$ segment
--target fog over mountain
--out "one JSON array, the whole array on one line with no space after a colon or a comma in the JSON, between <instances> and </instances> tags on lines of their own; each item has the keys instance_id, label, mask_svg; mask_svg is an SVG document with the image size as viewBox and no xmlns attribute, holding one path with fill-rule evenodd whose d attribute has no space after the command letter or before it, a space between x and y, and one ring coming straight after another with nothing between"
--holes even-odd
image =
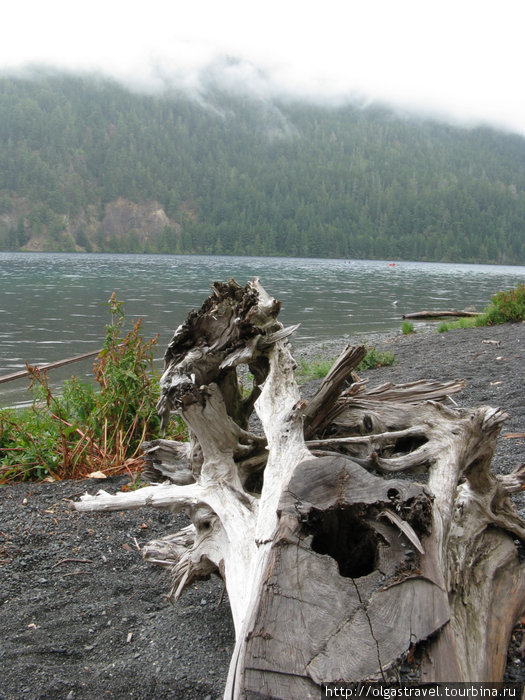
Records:
<instances>
[{"instance_id":1,"label":"fog over mountain","mask_svg":"<svg viewBox=\"0 0 525 700\"><path fill-rule=\"evenodd\" d=\"M522 97L522 30L525 18L525 5L518 0L500 0L497 5L469 0L436 2L376 0L367 3L331 1L306 3L295 0L244 3L240 0L200 0L194 3L174 3L170 0L151 0L145 5L134 5L120 0L71 3L64 0L28 0L24 3L8 3L1 16L5 30L0 47L0 69L11 71L32 64L78 73L95 71L146 92L176 85L197 94L211 75L225 87L252 91L260 97L294 97L320 104L339 104L350 101L362 104L384 104L410 114L436 117L451 123L471 126L488 124L525 135L525 102Z\"/></svg>"}]
</instances>

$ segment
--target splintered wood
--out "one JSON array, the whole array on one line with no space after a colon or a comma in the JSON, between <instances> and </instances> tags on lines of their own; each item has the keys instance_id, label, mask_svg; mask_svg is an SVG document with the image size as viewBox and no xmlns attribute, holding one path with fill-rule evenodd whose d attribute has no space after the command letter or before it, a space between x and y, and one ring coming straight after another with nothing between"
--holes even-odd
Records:
<instances>
[{"instance_id":1,"label":"splintered wood","mask_svg":"<svg viewBox=\"0 0 525 700\"><path fill-rule=\"evenodd\" d=\"M525 540L525 528L509 496L524 486L525 469L503 477L491 474L492 455L506 414L490 407L463 409L450 407L444 399L464 386L461 380L370 387L354 373L366 349L347 346L311 400L302 400L294 375L295 364L288 339L295 327L284 328L278 320L280 305L255 280L242 287L233 280L213 284L211 297L178 328L167 350L158 409L166 425L172 411L182 416L190 429L188 444L159 440L144 444L150 485L131 493L86 495L72 506L80 511L153 507L187 511L192 525L147 545L142 552L147 561L166 567L171 573L170 597L175 601L194 580L216 573L225 580L237 636L224 697L318 698L323 683L399 679L409 666L411 678L422 681L496 681L502 679L507 645L515 621L525 608L525 565L519 560L516 541ZM237 368L245 364L254 380L248 391L241 384Z\"/></svg>"}]
</instances>

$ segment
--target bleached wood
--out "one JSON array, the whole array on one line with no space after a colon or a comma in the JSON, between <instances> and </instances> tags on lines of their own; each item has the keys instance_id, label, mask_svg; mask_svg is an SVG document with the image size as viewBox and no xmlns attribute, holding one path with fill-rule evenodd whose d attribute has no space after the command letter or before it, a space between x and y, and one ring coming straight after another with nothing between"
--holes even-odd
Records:
<instances>
[{"instance_id":1,"label":"bleached wood","mask_svg":"<svg viewBox=\"0 0 525 700\"><path fill-rule=\"evenodd\" d=\"M87 512L120 510L124 509L129 510L147 506L170 509L174 512L181 509L191 507L202 501L204 494L203 489L198 485L179 486L170 484L160 484L122 493L110 494L103 490L99 490L96 495L84 494L79 501L72 503L71 506L74 510Z\"/></svg>"},{"instance_id":2,"label":"bleached wood","mask_svg":"<svg viewBox=\"0 0 525 700\"><path fill-rule=\"evenodd\" d=\"M421 681L500 680L513 621L525 608L525 568L518 558L515 539L525 540L525 527L508 495L523 488L525 471L522 466L508 476L493 476L490 467L498 435L506 416L502 410L485 407L465 410L444 405L446 397L464 387L463 380L369 387L354 371L366 348L347 346L310 402L302 400L294 375L295 364L287 338L295 328L285 328L276 320L281 304L268 295L257 279L243 287L232 281L213 284L211 297L178 328L166 352L158 409L166 423L171 412L178 412L188 424L190 440L186 446L161 439L145 445L149 475L169 482L114 496L100 492L73 505L80 512L149 506L187 511L192 525L145 546L144 558L171 571L170 597L175 601L194 580L216 572L224 578L237 636L224 697L241 699L259 693L278 698L318 697L322 682L396 679L403 659L417 652ZM248 397L241 394L237 373L240 364L246 364L256 380ZM422 483L393 476L416 472ZM258 429L250 427L252 409L258 414Z\"/></svg>"}]
</instances>

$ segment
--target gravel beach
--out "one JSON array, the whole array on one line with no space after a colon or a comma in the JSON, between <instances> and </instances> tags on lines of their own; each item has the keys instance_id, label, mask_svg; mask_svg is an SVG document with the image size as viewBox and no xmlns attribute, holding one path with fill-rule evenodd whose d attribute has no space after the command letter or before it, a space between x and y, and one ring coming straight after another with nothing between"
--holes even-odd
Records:
<instances>
[{"instance_id":1,"label":"gravel beach","mask_svg":"<svg viewBox=\"0 0 525 700\"><path fill-rule=\"evenodd\" d=\"M185 518L150 509L124 512L81 514L69 511L66 500L103 488L114 493L130 480L128 476L101 481L14 484L0 490L0 700L145 699L213 700L221 698L234 639L228 602L221 581L215 577L192 586L174 607L163 598L168 588L165 572L142 561L139 550L147 541L181 528ZM493 405L503 407L509 416L503 429L493 464L494 470L507 473L525 461L525 439L504 437L508 434L525 432L525 323L437 333L428 327L406 337L400 333L365 338L366 344L395 353L395 364L363 373L372 386L389 381L401 383L422 379L443 380L464 378L468 386L453 399L461 406ZM515 631L507 672L508 680L525 679L522 626ZM335 357L347 343L359 344L359 338L344 338L298 350L297 356L311 359L318 355ZM516 503L525 516L524 498Z\"/></svg>"}]
</instances>

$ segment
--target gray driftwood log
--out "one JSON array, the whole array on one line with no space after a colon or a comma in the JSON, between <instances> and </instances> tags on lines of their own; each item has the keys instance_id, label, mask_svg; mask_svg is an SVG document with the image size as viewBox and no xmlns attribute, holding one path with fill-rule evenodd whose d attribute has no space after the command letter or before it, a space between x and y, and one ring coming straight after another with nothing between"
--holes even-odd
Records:
<instances>
[{"instance_id":1,"label":"gray driftwood log","mask_svg":"<svg viewBox=\"0 0 525 700\"><path fill-rule=\"evenodd\" d=\"M502 476L491 474L491 459L505 414L494 408L459 409L445 398L463 387L462 381L369 387L354 372L366 348L347 346L311 400L302 400L294 376L295 365L287 338L295 328L284 328L277 319L281 304L269 296L256 279L243 287L232 281L213 284L211 297L178 328L167 350L158 409L166 423L172 411L182 415L191 430L188 444L159 440L145 445L148 476L154 484L130 493L86 495L73 507L82 511L152 507L188 512L192 525L147 545L144 558L171 570L171 598L176 601L190 582L217 572L226 582L237 637L224 697L317 698L323 683L399 679L407 668L421 681L496 681L502 678L510 631L525 606L525 567L518 557L516 541L525 539L525 528L514 508L509 494L524 487L524 471ZM250 393L243 393L237 371L246 364L254 380Z\"/></svg>"},{"instance_id":2,"label":"gray driftwood log","mask_svg":"<svg viewBox=\"0 0 525 700\"><path fill-rule=\"evenodd\" d=\"M481 316L483 312L479 312L468 310L448 310L434 311L425 310L423 311L415 312L401 315L403 319L435 319L451 317L459 317L463 318L468 317L474 317Z\"/></svg>"}]
</instances>

